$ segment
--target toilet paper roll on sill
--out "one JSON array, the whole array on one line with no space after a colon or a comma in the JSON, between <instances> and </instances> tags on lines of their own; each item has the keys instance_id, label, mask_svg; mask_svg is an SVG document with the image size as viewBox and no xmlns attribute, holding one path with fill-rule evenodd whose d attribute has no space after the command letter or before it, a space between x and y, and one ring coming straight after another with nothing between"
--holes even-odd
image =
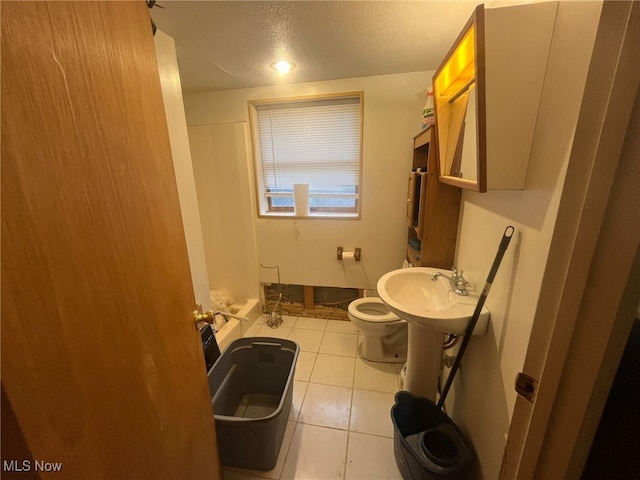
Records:
<instances>
[{"instance_id":1,"label":"toilet paper roll on sill","mask_svg":"<svg viewBox=\"0 0 640 480\"><path fill-rule=\"evenodd\" d=\"M300 184L293 184L294 196L294 214L297 216L309 216L310 212L309 203L309 185L300 183Z\"/></svg>"}]
</instances>

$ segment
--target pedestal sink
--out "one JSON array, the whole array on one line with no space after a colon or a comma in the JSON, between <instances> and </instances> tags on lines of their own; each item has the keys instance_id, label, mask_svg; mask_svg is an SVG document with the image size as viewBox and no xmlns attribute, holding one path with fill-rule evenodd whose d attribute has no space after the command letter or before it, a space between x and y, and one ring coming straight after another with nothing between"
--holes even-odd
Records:
<instances>
[{"instance_id":1,"label":"pedestal sink","mask_svg":"<svg viewBox=\"0 0 640 480\"><path fill-rule=\"evenodd\" d=\"M407 366L404 389L410 392L436 402L437 385L440 371L444 333L463 334L474 312L479 296L473 293L464 296L454 293L450 282L445 276L452 277L453 271L428 267L416 267L391 271L382 276L376 285L379 296L391 311L409 323ZM489 310L484 306L472 335L483 335L486 331L489 318Z\"/></svg>"}]
</instances>

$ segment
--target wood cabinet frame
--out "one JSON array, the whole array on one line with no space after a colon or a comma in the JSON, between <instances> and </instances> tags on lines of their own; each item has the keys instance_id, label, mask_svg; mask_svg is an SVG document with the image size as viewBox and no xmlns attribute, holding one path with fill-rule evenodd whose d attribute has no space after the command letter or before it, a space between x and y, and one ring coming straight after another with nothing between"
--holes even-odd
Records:
<instances>
[{"instance_id":1,"label":"wood cabinet frame","mask_svg":"<svg viewBox=\"0 0 640 480\"><path fill-rule=\"evenodd\" d=\"M414 266L427 266L450 269L453 264L457 234L461 192L460 188L442 183L438 180L436 137L432 126L414 137L413 163L409 183L409 193L407 213L408 231L407 260ZM408 243L412 238L420 242L420 250L415 249ZM421 179L420 188L416 188L416 179L419 174Z\"/></svg>"}]
</instances>

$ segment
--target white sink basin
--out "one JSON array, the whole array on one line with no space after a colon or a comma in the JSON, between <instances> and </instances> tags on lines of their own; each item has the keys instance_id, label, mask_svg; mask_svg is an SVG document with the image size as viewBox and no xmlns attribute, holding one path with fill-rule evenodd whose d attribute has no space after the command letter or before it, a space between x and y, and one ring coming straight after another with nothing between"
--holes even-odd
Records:
<instances>
[{"instance_id":1,"label":"white sink basin","mask_svg":"<svg viewBox=\"0 0 640 480\"><path fill-rule=\"evenodd\" d=\"M381 277L377 284L377 289L379 296L392 312L409 322L441 332L460 334L464 333L475 309L478 299L478 294L471 293L467 296L458 295L452 291L449 280L441 276L433 281L433 276L437 273L451 277L452 271L427 267L416 267L396 270L387 273ZM472 335L481 335L486 332L489 318L489 310L484 306Z\"/></svg>"}]
</instances>

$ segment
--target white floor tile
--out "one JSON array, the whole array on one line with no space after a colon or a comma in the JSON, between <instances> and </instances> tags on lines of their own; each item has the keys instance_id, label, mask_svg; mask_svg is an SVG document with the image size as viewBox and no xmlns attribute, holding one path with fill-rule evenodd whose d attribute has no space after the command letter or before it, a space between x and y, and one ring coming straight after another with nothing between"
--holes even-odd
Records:
<instances>
[{"instance_id":1,"label":"white floor tile","mask_svg":"<svg viewBox=\"0 0 640 480\"><path fill-rule=\"evenodd\" d=\"M249 337L258 336L257 334L260 329L263 325L256 322L258 321L256 321L247 329L243 335L243 337Z\"/></svg>"},{"instance_id":2,"label":"white floor tile","mask_svg":"<svg viewBox=\"0 0 640 480\"><path fill-rule=\"evenodd\" d=\"M349 416L351 401L352 389L350 388L319 384L309 383L303 402L298 421L305 423L346 430L349 426Z\"/></svg>"},{"instance_id":3,"label":"white floor tile","mask_svg":"<svg viewBox=\"0 0 640 480\"><path fill-rule=\"evenodd\" d=\"M355 358L345 357L333 355L318 354L311 376L310 382L339 386L352 387L353 383L355 363Z\"/></svg>"},{"instance_id":4,"label":"white floor tile","mask_svg":"<svg viewBox=\"0 0 640 480\"><path fill-rule=\"evenodd\" d=\"M350 424L350 431L384 436L389 437L393 437L393 427L390 415L390 410L394 403L394 394L354 389L353 393Z\"/></svg>"},{"instance_id":5,"label":"white floor tile","mask_svg":"<svg viewBox=\"0 0 640 480\"><path fill-rule=\"evenodd\" d=\"M370 390L382 392L394 393L399 390L398 374L396 364L371 362L358 358L355 367L354 388L365 390Z\"/></svg>"},{"instance_id":6,"label":"white floor tile","mask_svg":"<svg viewBox=\"0 0 640 480\"><path fill-rule=\"evenodd\" d=\"M402 476L399 471L395 459L393 449L393 439L351 432L349 436L346 471L345 480L362 480L366 479L377 480L383 479L388 480L402 480Z\"/></svg>"},{"instance_id":7,"label":"white floor tile","mask_svg":"<svg viewBox=\"0 0 640 480\"><path fill-rule=\"evenodd\" d=\"M357 333L357 329L355 327L350 321L340 320L328 320L326 328L327 332L352 333Z\"/></svg>"},{"instance_id":8,"label":"white floor tile","mask_svg":"<svg viewBox=\"0 0 640 480\"><path fill-rule=\"evenodd\" d=\"M319 353L331 354L336 355L355 357L356 355L357 341L357 335L352 333L325 332L320 346Z\"/></svg>"},{"instance_id":9,"label":"white floor tile","mask_svg":"<svg viewBox=\"0 0 640 480\"><path fill-rule=\"evenodd\" d=\"M294 327L297 321L297 316L286 315L282 315L283 322L281 325L282 327L286 327L290 328Z\"/></svg>"},{"instance_id":10,"label":"white floor tile","mask_svg":"<svg viewBox=\"0 0 640 480\"><path fill-rule=\"evenodd\" d=\"M311 330L294 327L291 331L288 338L298 343L302 351L313 352L318 352L324 332L316 330Z\"/></svg>"},{"instance_id":11,"label":"white floor tile","mask_svg":"<svg viewBox=\"0 0 640 480\"><path fill-rule=\"evenodd\" d=\"M289 420L297 421L307 388L308 382L294 380L292 405L290 411Z\"/></svg>"},{"instance_id":12,"label":"white floor tile","mask_svg":"<svg viewBox=\"0 0 640 480\"><path fill-rule=\"evenodd\" d=\"M298 317L295 326L297 328L316 330L324 331L327 325L328 320L319 318L307 317Z\"/></svg>"},{"instance_id":13,"label":"white floor tile","mask_svg":"<svg viewBox=\"0 0 640 480\"><path fill-rule=\"evenodd\" d=\"M259 329L256 336L271 337L285 339L287 339L290 334L292 329L281 326L277 328L272 328L264 324Z\"/></svg>"},{"instance_id":14,"label":"white floor tile","mask_svg":"<svg viewBox=\"0 0 640 480\"><path fill-rule=\"evenodd\" d=\"M347 432L308 424L298 423L296 427L285 463L281 478L283 480L305 479L314 480L336 480L344 478L345 457L347 444Z\"/></svg>"},{"instance_id":15,"label":"white floor tile","mask_svg":"<svg viewBox=\"0 0 640 480\"><path fill-rule=\"evenodd\" d=\"M294 379L297 380L309 382L316 360L318 354L310 352L306 352L300 351L298 357L295 368Z\"/></svg>"}]
</instances>

